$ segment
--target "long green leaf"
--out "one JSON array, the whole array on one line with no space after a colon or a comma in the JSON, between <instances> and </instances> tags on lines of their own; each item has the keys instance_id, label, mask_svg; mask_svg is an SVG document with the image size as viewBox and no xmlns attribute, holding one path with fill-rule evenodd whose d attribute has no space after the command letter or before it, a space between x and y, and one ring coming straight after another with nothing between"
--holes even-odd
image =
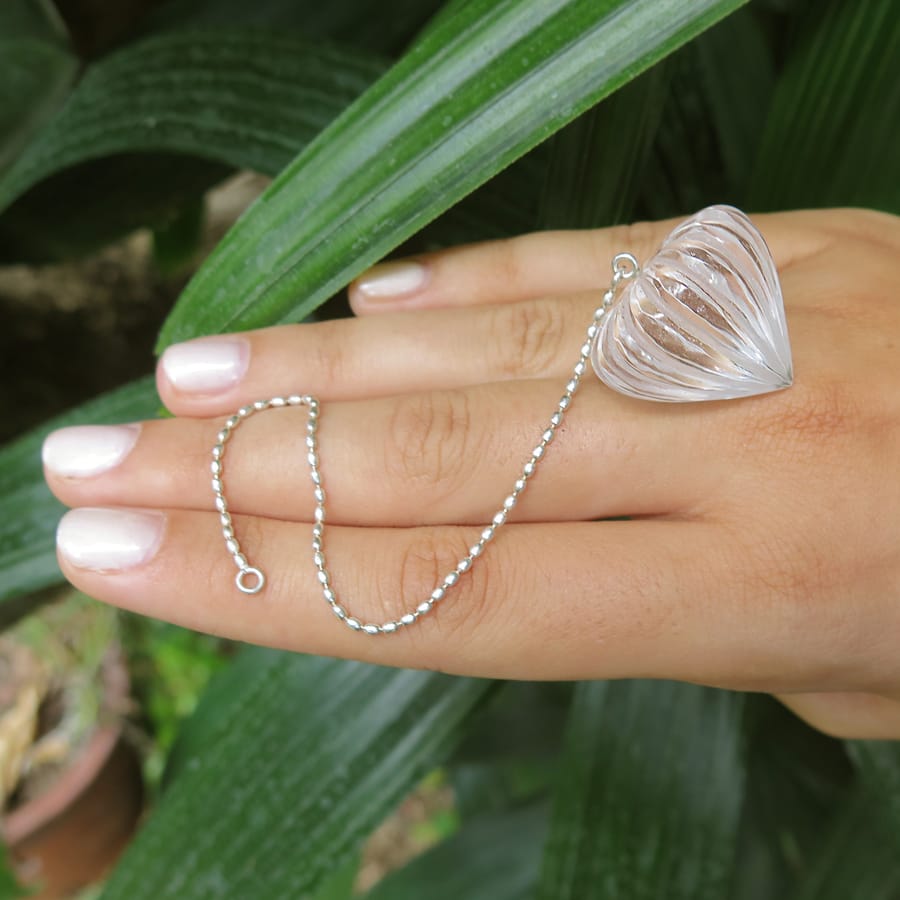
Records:
<instances>
[{"instance_id":1,"label":"long green leaf","mask_svg":"<svg viewBox=\"0 0 900 900\"><path fill-rule=\"evenodd\" d=\"M772 95L775 65L770 47L765 43L757 5L737 11L678 52L667 62L668 92L650 162L645 168L638 208L641 216L653 219L684 215L711 203L728 202L744 206L752 164L758 149Z\"/></svg>"},{"instance_id":2,"label":"long green leaf","mask_svg":"<svg viewBox=\"0 0 900 900\"><path fill-rule=\"evenodd\" d=\"M622 88L554 136L551 159L544 192L540 221L545 228L585 228L609 225L631 219L641 181L659 125L666 93L667 64L661 63Z\"/></svg>"},{"instance_id":3,"label":"long green leaf","mask_svg":"<svg viewBox=\"0 0 900 900\"><path fill-rule=\"evenodd\" d=\"M0 450L0 628L6 621L7 601L19 595L46 587L61 580L55 554L54 533L63 508L52 496L43 479L40 452L41 444L47 433L55 428L78 423L116 423L155 416L159 403L152 378L146 378L104 395L72 412L54 419Z\"/></svg>"},{"instance_id":4,"label":"long green leaf","mask_svg":"<svg viewBox=\"0 0 900 900\"><path fill-rule=\"evenodd\" d=\"M77 71L77 61L71 50L59 17L49 0L5 0L0 6L0 172L7 168L31 135L64 99L66 91Z\"/></svg>"},{"instance_id":5,"label":"long green leaf","mask_svg":"<svg viewBox=\"0 0 900 900\"><path fill-rule=\"evenodd\" d=\"M540 853L547 827L547 812L543 806L532 806L502 815L487 816L467 822L458 833L395 873L390 874L365 896L367 900L527 900L532 896L539 869Z\"/></svg>"},{"instance_id":6,"label":"long green leaf","mask_svg":"<svg viewBox=\"0 0 900 900\"><path fill-rule=\"evenodd\" d=\"M791 896L799 877L805 877L817 864L825 841L853 785L853 768L841 742L811 728L770 697L750 694L747 699L747 781L733 882L727 895L730 900L786 900Z\"/></svg>"},{"instance_id":7,"label":"long green leaf","mask_svg":"<svg viewBox=\"0 0 900 900\"><path fill-rule=\"evenodd\" d=\"M200 334L301 318L354 276L466 194L604 96L740 4L740 0L473 0L439 22L407 55L294 161L222 242L190 284L163 329L160 346Z\"/></svg>"},{"instance_id":8,"label":"long green leaf","mask_svg":"<svg viewBox=\"0 0 900 900\"><path fill-rule=\"evenodd\" d=\"M245 651L223 677L223 683L206 698L181 750L181 766L156 811L111 877L102 900L298 900L308 897L356 852L365 836L425 773L451 751L467 718L492 688L491 682L391 669L256 649Z\"/></svg>"},{"instance_id":9,"label":"long green leaf","mask_svg":"<svg viewBox=\"0 0 900 900\"><path fill-rule=\"evenodd\" d=\"M820 851L814 866L791 895L791 900L881 900L898 900L900 896L900 840L896 825L885 804L883 794L861 789L850 797Z\"/></svg>"},{"instance_id":10,"label":"long green leaf","mask_svg":"<svg viewBox=\"0 0 900 900\"><path fill-rule=\"evenodd\" d=\"M0 181L0 210L48 175L84 162L114 154L155 151L181 153L273 175L381 73L385 64L368 56L291 36L247 30L221 29L169 33L129 46L92 66L58 115L39 134Z\"/></svg>"},{"instance_id":11,"label":"long green leaf","mask_svg":"<svg viewBox=\"0 0 900 900\"><path fill-rule=\"evenodd\" d=\"M873 796L879 796L892 821L895 832L900 836L900 742L872 741L856 741L848 743L848 750L858 769L862 783L866 785Z\"/></svg>"},{"instance_id":12,"label":"long green leaf","mask_svg":"<svg viewBox=\"0 0 900 900\"><path fill-rule=\"evenodd\" d=\"M741 744L742 697L736 694L674 683L645 681L579 684L571 713L564 756L538 896L547 900L584 900L620 898L665 898L671 900L719 900L727 894L743 794L744 767Z\"/></svg>"},{"instance_id":13,"label":"long green leaf","mask_svg":"<svg viewBox=\"0 0 900 900\"><path fill-rule=\"evenodd\" d=\"M242 0L172 0L149 14L145 22L146 30L152 32L190 27L229 26L256 27L294 31L314 40L327 39L358 48L367 53L396 54L409 42L441 4L441 0L329 0L328 4L313 0L256 0L252 3Z\"/></svg>"},{"instance_id":14,"label":"long green leaf","mask_svg":"<svg viewBox=\"0 0 900 900\"><path fill-rule=\"evenodd\" d=\"M796 45L779 80L757 163L750 195L750 207L757 209L863 204L900 214L900 155L897 124L900 119L900 18L895 0L832 0L808 5Z\"/></svg>"}]
</instances>

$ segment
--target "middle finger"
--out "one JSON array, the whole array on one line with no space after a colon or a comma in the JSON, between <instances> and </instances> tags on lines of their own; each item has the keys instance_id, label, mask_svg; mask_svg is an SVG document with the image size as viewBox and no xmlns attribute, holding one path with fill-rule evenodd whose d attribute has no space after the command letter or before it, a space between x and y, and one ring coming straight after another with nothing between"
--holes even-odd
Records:
<instances>
[{"instance_id":1,"label":"middle finger","mask_svg":"<svg viewBox=\"0 0 900 900\"><path fill-rule=\"evenodd\" d=\"M351 525L397 525L479 523L492 516L513 487L563 393L557 379L490 384L457 390L421 392L364 401L323 403L318 433L322 477L331 521ZM709 496L722 473L712 443L720 430L711 423L728 410L715 403L691 411L690 419L681 405L646 404L605 390L599 383L587 382L540 465L542 469L510 517L523 521L557 521L615 516L682 513ZM48 480L56 495L69 506L100 505L155 506L212 509L210 462L221 420L177 419L144 423L125 457L100 472L81 462L106 458L98 448L115 443L120 426L61 430L48 438L44 453ZM314 500L306 462L306 415L303 409L282 407L249 418L229 442L222 475L230 508L239 513L302 521L313 517Z\"/></svg>"}]
</instances>

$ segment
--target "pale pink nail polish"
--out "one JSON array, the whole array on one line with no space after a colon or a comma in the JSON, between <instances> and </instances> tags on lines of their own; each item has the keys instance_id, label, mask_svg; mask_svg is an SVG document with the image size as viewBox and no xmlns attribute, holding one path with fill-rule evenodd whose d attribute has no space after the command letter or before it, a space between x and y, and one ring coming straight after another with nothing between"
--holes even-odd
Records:
<instances>
[{"instance_id":1,"label":"pale pink nail polish","mask_svg":"<svg viewBox=\"0 0 900 900\"><path fill-rule=\"evenodd\" d=\"M62 519L57 529L57 547L67 561L79 568L110 572L126 570L147 562L156 554L162 539L166 517L160 512L97 508L80 508L69 511Z\"/></svg>"},{"instance_id":2,"label":"pale pink nail polish","mask_svg":"<svg viewBox=\"0 0 900 900\"><path fill-rule=\"evenodd\" d=\"M384 301L410 295L424 288L428 280L428 270L420 263L412 261L399 261L379 264L370 269L359 278L355 285L357 293L367 300Z\"/></svg>"},{"instance_id":3,"label":"pale pink nail polish","mask_svg":"<svg viewBox=\"0 0 900 900\"><path fill-rule=\"evenodd\" d=\"M47 436L42 447L42 460L47 469L57 475L67 477L87 477L94 476L113 468L122 462L135 445L140 429L139 425L119 425L115 426L77 426L60 429Z\"/></svg>"},{"instance_id":4,"label":"pale pink nail polish","mask_svg":"<svg viewBox=\"0 0 900 900\"><path fill-rule=\"evenodd\" d=\"M171 346L162 354L161 365L166 378L175 389L188 393L215 393L222 392L234 386L243 378L249 364L249 345L245 338L225 337L203 338Z\"/></svg>"}]
</instances>

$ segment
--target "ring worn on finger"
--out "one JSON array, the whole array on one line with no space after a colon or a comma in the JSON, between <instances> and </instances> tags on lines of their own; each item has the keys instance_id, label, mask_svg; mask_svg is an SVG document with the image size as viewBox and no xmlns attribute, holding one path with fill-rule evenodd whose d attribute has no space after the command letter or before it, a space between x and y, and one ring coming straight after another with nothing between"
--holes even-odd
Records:
<instances>
[{"instance_id":1,"label":"ring worn on finger","mask_svg":"<svg viewBox=\"0 0 900 900\"><path fill-rule=\"evenodd\" d=\"M226 420L212 451L212 488L226 546L238 570L235 581L240 592L255 596L267 585L265 573L250 564L239 543L224 492L224 458L233 433L246 418L265 410L302 405L308 411L304 445L315 502L312 545L314 567L325 599L335 616L352 630L372 635L391 634L411 625L435 608L473 565L505 522L530 482L563 421L589 364L602 382L617 392L639 399L672 402L735 399L788 388L793 380L791 354L779 279L772 256L762 236L746 215L733 207L719 205L706 208L677 226L643 268L629 252L616 254L612 262L612 281L595 311L563 395L509 493L475 543L427 597L413 609L394 620L376 624L362 621L339 602L326 561L324 546L326 499L319 466L318 429L320 402L308 393L275 397L244 406Z\"/></svg>"}]
</instances>

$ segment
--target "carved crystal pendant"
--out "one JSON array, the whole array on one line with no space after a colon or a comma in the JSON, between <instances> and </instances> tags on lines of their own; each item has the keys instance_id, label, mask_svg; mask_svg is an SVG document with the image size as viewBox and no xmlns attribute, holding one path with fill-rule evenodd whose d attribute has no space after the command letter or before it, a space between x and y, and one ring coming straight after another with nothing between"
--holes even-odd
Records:
<instances>
[{"instance_id":1,"label":"carved crystal pendant","mask_svg":"<svg viewBox=\"0 0 900 900\"><path fill-rule=\"evenodd\" d=\"M617 299L604 317L592 349L591 360L598 377L611 388L637 398L674 402L729 399L764 393L788 387L792 382L792 362L780 285L774 262L764 239L746 215L732 206L709 206L675 228L653 258L619 288Z\"/></svg>"}]
</instances>

